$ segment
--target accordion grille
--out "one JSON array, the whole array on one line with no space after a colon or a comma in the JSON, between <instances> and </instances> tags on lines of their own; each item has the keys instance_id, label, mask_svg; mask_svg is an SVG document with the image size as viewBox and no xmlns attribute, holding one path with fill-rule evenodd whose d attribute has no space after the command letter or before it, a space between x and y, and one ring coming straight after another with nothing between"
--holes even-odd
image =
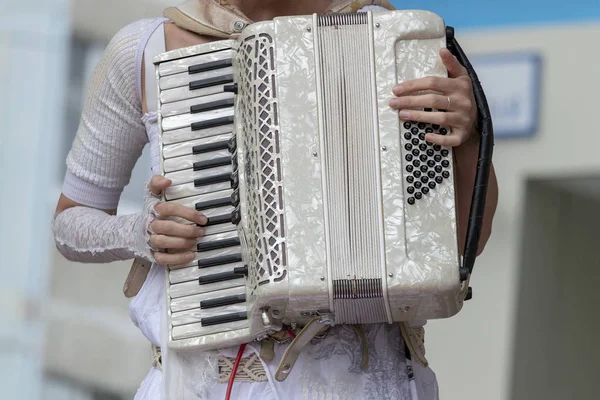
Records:
<instances>
[{"instance_id":1,"label":"accordion grille","mask_svg":"<svg viewBox=\"0 0 600 400\"><path fill-rule=\"evenodd\" d=\"M319 21L324 27L319 29L319 50L322 95L324 156L330 248L331 273L336 323L353 323L373 318L375 322L386 321L382 298L381 265L381 246L378 186L375 177L379 175L377 159L378 146L376 137L372 94L374 89L368 28L366 16L355 15L323 16Z\"/></svg>"},{"instance_id":2,"label":"accordion grille","mask_svg":"<svg viewBox=\"0 0 600 400\"><path fill-rule=\"evenodd\" d=\"M247 225L244 234L249 261L249 285L253 296L260 285L283 280L286 275L286 250L283 211L282 178L277 101L276 97L273 38L269 35L263 34L248 36L240 47L237 60L241 73L240 90L247 92L241 96L240 112L243 130L243 143L240 147L243 152L244 178L247 203Z\"/></svg>"}]
</instances>

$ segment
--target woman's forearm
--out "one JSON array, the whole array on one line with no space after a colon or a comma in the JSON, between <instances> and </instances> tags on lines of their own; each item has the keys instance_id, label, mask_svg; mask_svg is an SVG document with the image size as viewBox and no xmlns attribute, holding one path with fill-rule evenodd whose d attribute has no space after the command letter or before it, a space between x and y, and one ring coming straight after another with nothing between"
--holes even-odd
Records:
<instances>
[{"instance_id":1,"label":"woman's forearm","mask_svg":"<svg viewBox=\"0 0 600 400\"><path fill-rule=\"evenodd\" d=\"M475 140L466 143L454 149L455 161L457 208L459 243L461 254L464 250L466 239L469 216L471 205L479 151L479 141ZM496 210L498 199L498 184L493 165L492 163L488 185L486 199L486 205L477 255L481 254L491 234L493 218ZM473 137L480 137L476 133Z\"/></svg>"},{"instance_id":2,"label":"woman's forearm","mask_svg":"<svg viewBox=\"0 0 600 400\"><path fill-rule=\"evenodd\" d=\"M52 225L56 247L63 256L72 261L87 263L105 263L132 259L138 257L153 261L152 250L149 244L150 224L155 216L154 205L158 202L157 198L147 195L144 210L135 214L118 216L109 214L101 210L83 206L71 207L61 211L56 214Z\"/></svg>"}]
</instances>

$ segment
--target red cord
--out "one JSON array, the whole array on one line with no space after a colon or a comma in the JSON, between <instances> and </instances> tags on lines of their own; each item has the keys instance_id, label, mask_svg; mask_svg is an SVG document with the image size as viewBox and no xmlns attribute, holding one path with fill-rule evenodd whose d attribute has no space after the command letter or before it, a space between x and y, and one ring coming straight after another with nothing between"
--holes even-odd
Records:
<instances>
[{"instance_id":1,"label":"red cord","mask_svg":"<svg viewBox=\"0 0 600 400\"><path fill-rule=\"evenodd\" d=\"M287 333L289 337L290 336L293 340L295 337L295 335L293 331L291 330L293 329L287 329Z\"/></svg>"},{"instance_id":2,"label":"red cord","mask_svg":"<svg viewBox=\"0 0 600 400\"><path fill-rule=\"evenodd\" d=\"M236 374L244 352L246 345L247 344L242 344L239 349L233 368L229 379L228 384L225 400L230 400L231 393Z\"/></svg>"}]
</instances>

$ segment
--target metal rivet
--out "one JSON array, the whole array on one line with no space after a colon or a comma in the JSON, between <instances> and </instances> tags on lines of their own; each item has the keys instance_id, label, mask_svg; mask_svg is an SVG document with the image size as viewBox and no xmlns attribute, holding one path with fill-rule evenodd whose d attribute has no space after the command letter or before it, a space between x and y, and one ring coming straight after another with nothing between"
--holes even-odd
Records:
<instances>
[{"instance_id":1,"label":"metal rivet","mask_svg":"<svg viewBox=\"0 0 600 400\"><path fill-rule=\"evenodd\" d=\"M385 151L387 151L387 147L386 146L382 146L382 150Z\"/></svg>"},{"instance_id":2,"label":"metal rivet","mask_svg":"<svg viewBox=\"0 0 600 400\"><path fill-rule=\"evenodd\" d=\"M245 25L244 22L240 21L236 21L233 26L234 31L239 32L243 29Z\"/></svg>"},{"instance_id":3,"label":"metal rivet","mask_svg":"<svg viewBox=\"0 0 600 400\"><path fill-rule=\"evenodd\" d=\"M393 273L389 273L388 275L389 277L393 277Z\"/></svg>"},{"instance_id":4,"label":"metal rivet","mask_svg":"<svg viewBox=\"0 0 600 400\"><path fill-rule=\"evenodd\" d=\"M313 152L313 156L316 157L318 156L318 153L317 152Z\"/></svg>"},{"instance_id":5,"label":"metal rivet","mask_svg":"<svg viewBox=\"0 0 600 400\"><path fill-rule=\"evenodd\" d=\"M320 279L322 280L320 281L322 281L326 280L325 279L324 275L323 277L322 275Z\"/></svg>"},{"instance_id":6,"label":"metal rivet","mask_svg":"<svg viewBox=\"0 0 600 400\"><path fill-rule=\"evenodd\" d=\"M377 28L381 27L380 26L380 23L376 23L375 26Z\"/></svg>"},{"instance_id":7,"label":"metal rivet","mask_svg":"<svg viewBox=\"0 0 600 400\"><path fill-rule=\"evenodd\" d=\"M309 25L309 27L307 27L307 31L310 32L312 31L312 29Z\"/></svg>"}]
</instances>

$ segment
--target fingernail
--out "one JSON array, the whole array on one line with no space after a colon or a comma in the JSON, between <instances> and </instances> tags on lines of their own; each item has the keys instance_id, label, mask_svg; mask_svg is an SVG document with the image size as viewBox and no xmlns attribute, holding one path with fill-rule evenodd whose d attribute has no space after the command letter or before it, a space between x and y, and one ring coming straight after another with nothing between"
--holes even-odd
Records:
<instances>
[{"instance_id":1,"label":"fingernail","mask_svg":"<svg viewBox=\"0 0 600 400\"><path fill-rule=\"evenodd\" d=\"M396 94L397 95L402 93L403 89L404 88L400 85L396 86L393 89L394 94Z\"/></svg>"},{"instance_id":2,"label":"fingernail","mask_svg":"<svg viewBox=\"0 0 600 400\"><path fill-rule=\"evenodd\" d=\"M404 119L411 119L411 113L409 111L403 110L401 112L400 110L399 116Z\"/></svg>"},{"instance_id":3,"label":"fingernail","mask_svg":"<svg viewBox=\"0 0 600 400\"><path fill-rule=\"evenodd\" d=\"M196 237L201 238L199 237L203 237L205 232L204 229L200 228L197 228L196 231Z\"/></svg>"},{"instance_id":4,"label":"fingernail","mask_svg":"<svg viewBox=\"0 0 600 400\"><path fill-rule=\"evenodd\" d=\"M399 100L397 99L391 99L389 102L389 106L393 108L395 108L399 106Z\"/></svg>"},{"instance_id":5,"label":"fingernail","mask_svg":"<svg viewBox=\"0 0 600 400\"><path fill-rule=\"evenodd\" d=\"M208 218L204 215L200 213L198 215L197 221L200 225L204 225L207 224L208 220Z\"/></svg>"},{"instance_id":6,"label":"fingernail","mask_svg":"<svg viewBox=\"0 0 600 400\"><path fill-rule=\"evenodd\" d=\"M195 256L195 253L189 252L191 253L187 253L186 256L187 260L190 261L194 260Z\"/></svg>"}]
</instances>

